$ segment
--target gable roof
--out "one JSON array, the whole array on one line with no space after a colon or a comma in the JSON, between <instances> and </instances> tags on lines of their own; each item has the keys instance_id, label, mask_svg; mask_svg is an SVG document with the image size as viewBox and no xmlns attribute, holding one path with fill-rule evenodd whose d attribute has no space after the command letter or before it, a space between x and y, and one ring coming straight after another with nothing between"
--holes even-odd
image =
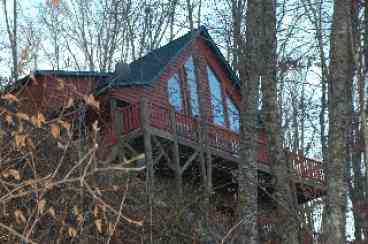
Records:
<instances>
[{"instance_id":1,"label":"gable roof","mask_svg":"<svg viewBox=\"0 0 368 244\"><path fill-rule=\"evenodd\" d=\"M78 77L85 78L90 77L99 78L97 77L104 78L109 77L114 73L110 72L106 72L88 71L77 71L57 70L37 70L32 73L36 76L50 76L69 77Z\"/></svg>"},{"instance_id":2,"label":"gable roof","mask_svg":"<svg viewBox=\"0 0 368 244\"><path fill-rule=\"evenodd\" d=\"M198 37L205 41L210 49L213 51L218 58L222 66L231 79L238 88L240 87L240 80L227 61L214 41L209 34L207 29L202 25L199 29L193 30L161 47L152 51L146 55L136 60L129 64L130 72L128 76L123 80L119 78L111 72L106 73L102 72L88 71L75 71L53 70L37 70L33 72L33 76L47 76L45 75L66 77L70 76L79 77L93 77L97 79L96 94L98 95L111 88L115 88L136 85L152 85L153 82L158 79L168 64L172 63L178 55ZM16 85L23 84L30 79L30 75L27 75L16 82Z\"/></svg>"},{"instance_id":3,"label":"gable roof","mask_svg":"<svg viewBox=\"0 0 368 244\"><path fill-rule=\"evenodd\" d=\"M181 37L172 41L158 49L152 51L143 57L129 64L130 70L128 77L123 80L113 76L109 79L104 80L98 84L98 94L109 88L114 88L135 85L151 85L156 80L157 80L168 64L173 62L178 55L198 37L202 38L216 55L219 59L221 64L233 82L239 87L240 83L239 79L226 60L204 26L201 26L200 28L189 32Z\"/></svg>"},{"instance_id":4,"label":"gable roof","mask_svg":"<svg viewBox=\"0 0 368 244\"><path fill-rule=\"evenodd\" d=\"M105 79L110 77L114 74L111 72L107 72L85 71L78 71L56 70L36 70L31 72L31 74L29 74L19 79L4 89L6 92L17 90L28 82L32 80L32 76L36 77L41 76L46 76L65 77L89 78L95 78L99 80Z\"/></svg>"}]
</instances>

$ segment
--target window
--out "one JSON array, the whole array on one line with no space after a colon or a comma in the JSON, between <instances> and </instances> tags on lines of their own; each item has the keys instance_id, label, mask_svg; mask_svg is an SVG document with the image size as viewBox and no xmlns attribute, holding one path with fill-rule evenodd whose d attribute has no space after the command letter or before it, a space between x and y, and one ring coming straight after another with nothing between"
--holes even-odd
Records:
<instances>
[{"instance_id":1,"label":"window","mask_svg":"<svg viewBox=\"0 0 368 244\"><path fill-rule=\"evenodd\" d=\"M199 116L200 111L199 106L198 88L197 81L195 73L194 65L192 56L190 57L186 63L184 65L187 81L189 93L189 99L191 107L191 112L193 116Z\"/></svg>"},{"instance_id":2,"label":"window","mask_svg":"<svg viewBox=\"0 0 368 244\"><path fill-rule=\"evenodd\" d=\"M239 126L239 121L240 117L239 116L239 112L233 101L232 101L230 97L226 97L226 101L228 114L229 124L229 128L234 131L239 132L240 124Z\"/></svg>"},{"instance_id":3,"label":"window","mask_svg":"<svg viewBox=\"0 0 368 244\"><path fill-rule=\"evenodd\" d=\"M224 110L224 106L222 98L222 93L221 84L220 82L214 73L208 65L207 68L209 85L211 96L211 102L212 110L213 122L216 124L224 126L225 125Z\"/></svg>"},{"instance_id":4,"label":"window","mask_svg":"<svg viewBox=\"0 0 368 244\"><path fill-rule=\"evenodd\" d=\"M169 103L174 107L176 111L181 111L182 109L182 98L181 93L180 80L178 74L174 74L168 81L168 91Z\"/></svg>"}]
</instances>

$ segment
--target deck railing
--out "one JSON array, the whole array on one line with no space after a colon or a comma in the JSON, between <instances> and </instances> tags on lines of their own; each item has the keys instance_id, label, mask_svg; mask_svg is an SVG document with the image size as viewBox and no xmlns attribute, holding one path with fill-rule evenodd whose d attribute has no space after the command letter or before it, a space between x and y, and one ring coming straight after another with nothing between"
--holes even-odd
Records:
<instances>
[{"instance_id":1,"label":"deck railing","mask_svg":"<svg viewBox=\"0 0 368 244\"><path fill-rule=\"evenodd\" d=\"M198 141L198 130L199 120L186 115L181 113L175 112L176 126L176 130L178 135L185 138L186 139L194 141Z\"/></svg>"},{"instance_id":2,"label":"deck railing","mask_svg":"<svg viewBox=\"0 0 368 244\"><path fill-rule=\"evenodd\" d=\"M209 146L213 149L218 150L231 156L235 157L239 156L240 139L239 134L229 129L221 127L211 123L206 123L208 132L207 137ZM304 157L304 156L288 152L287 154L297 175L303 178L324 182L325 179L323 170L322 163L315 160ZM200 126L201 122L199 118L194 118L179 112L175 112L176 133L180 137L189 141L198 142L199 138L198 127ZM173 127L170 121L170 108L154 103L149 103L150 115L150 126L168 132L172 132ZM124 134L128 133L141 127L140 112L140 108L139 104L132 104L118 110L115 116L122 116L123 130ZM267 144L265 139L257 138L257 161L264 164L268 164L270 163L267 156Z\"/></svg>"},{"instance_id":3,"label":"deck railing","mask_svg":"<svg viewBox=\"0 0 368 244\"><path fill-rule=\"evenodd\" d=\"M321 162L294 153L288 153L289 157L289 159L292 163L293 168L295 169L297 173L300 177L305 178L316 180L323 182L325 181L325 175L323 170L323 166Z\"/></svg>"},{"instance_id":4,"label":"deck railing","mask_svg":"<svg viewBox=\"0 0 368 244\"><path fill-rule=\"evenodd\" d=\"M139 111L139 104L134 104L121 108L119 108L114 115L115 116L121 116L123 125L123 133L126 134L132 131L141 127L140 116Z\"/></svg>"},{"instance_id":5,"label":"deck railing","mask_svg":"<svg viewBox=\"0 0 368 244\"><path fill-rule=\"evenodd\" d=\"M170 131L171 126L170 125L170 111L167 107L153 103L149 103L150 115L150 126L151 126L155 128L167 131Z\"/></svg>"}]
</instances>

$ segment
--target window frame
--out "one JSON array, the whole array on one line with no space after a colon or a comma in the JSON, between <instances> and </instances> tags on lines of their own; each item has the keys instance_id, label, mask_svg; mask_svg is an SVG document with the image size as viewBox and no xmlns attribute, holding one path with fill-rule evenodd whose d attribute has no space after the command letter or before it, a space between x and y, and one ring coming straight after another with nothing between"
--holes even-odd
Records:
<instances>
[{"instance_id":1,"label":"window frame","mask_svg":"<svg viewBox=\"0 0 368 244\"><path fill-rule=\"evenodd\" d=\"M195 67L194 58L192 54L185 60L185 61L182 66L183 74L183 83L185 83L186 90L185 88L186 95L187 109L188 114L192 117L198 116L199 118L201 115L201 111L200 92L200 83L199 83L197 75L195 71ZM189 75L187 71L186 65L190 60L191 59L192 60L193 70L194 82L196 86L196 91L197 98L198 114L194 114L193 111L193 106L191 97L192 93L192 87L190 84Z\"/></svg>"},{"instance_id":2,"label":"window frame","mask_svg":"<svg viewBox=\"0 0 368 244\"><path fill-rule=\"evenodd\" d=\"M185 103L184 101L185 99L183 91L183 86L180 71L179 69L178 71L173 73L173 74L166 82L166 89L168 101L168 104L174 108L176 112L181 112L185 111ZM175 79L178 81L178 85L179 89L180 89L178 93L180 96L180 109L177 109L177 107L171 103L171 95L169 89L170 88L169 83L171 79Z\"/></svg>"},{"instance_id":3,"label":"window frame","mask_svg":"<svg viewBox=\"0 0 368 244\"><path fill-rule=\"evenodd\" d=\"M211 110L211 120L214 125L229 129L228 119L227 108L225 98L226 97L224 85L222 79L220 79L218 74L217 74L215 70L208 60L207 59L206 65L207 79L210 97L209 95L209 102ZM214 119L214 112L215 112L213 108L212 97L211 87L210 83L209 74L208 70L210 70L216 79L219 83L221 99L221 102L223 110L223 117L224 123L222 124L216 123Z\"/></svg>"},{"instance_id":4,"label":"window frame","mask_svg":"<svg viewBox=\"0 0 368 244\"><path fill-rule=\"evenodd\" d=\"M238 106L232 97L232 96L227 93L225 99L227 111L228 129L230 129L232 131L239 133L240 131L240 110ZM233 112L231 111L229 111L229 106L228 101L232 103L230 104L235 108L238 115L238 119L237 123L238 123L237 127L239 128L233 130L231 120L231 116Z\"/></svg>"}]
</instances>

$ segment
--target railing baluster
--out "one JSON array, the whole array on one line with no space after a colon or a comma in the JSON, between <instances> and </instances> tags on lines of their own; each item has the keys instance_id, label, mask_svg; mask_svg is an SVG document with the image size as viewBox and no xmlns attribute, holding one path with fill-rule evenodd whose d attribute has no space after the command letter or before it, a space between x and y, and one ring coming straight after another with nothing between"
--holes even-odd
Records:
<instances>
[{"instance_id":1,"label":"railing baluster","mask_svg":"<svg viewBox=\"0 0 368 244\"><path fill-rule=\"evenodd\" d=\"M214 124L208 123L208 144L213 148L226 152L233 156L238 156L239 152L240 141L239 134L226 128L221 127ZM322 166L320 162L307 158L302 155L289 152L288 154L289 160L292 160L292 166L297 174L298 175L303 178L317 180L323 183L324 179L324 174ZM178 135L191 141L197 141L198 137L196 130L196 128L199 122L197 118L192 117L176 111L175 115L176 121L176 128ZM152 103L150 103L151 114L150 123L153 127L170 132L171 128L169 118L169 108L165 106ZM140 127L139 108L135 103L127 108L122 109L125 126L127 132ZM269 161L267 155L267 143L264 138L257 137L257 159L260 163L269 164Z\"/></svg>"}]
</instances>

